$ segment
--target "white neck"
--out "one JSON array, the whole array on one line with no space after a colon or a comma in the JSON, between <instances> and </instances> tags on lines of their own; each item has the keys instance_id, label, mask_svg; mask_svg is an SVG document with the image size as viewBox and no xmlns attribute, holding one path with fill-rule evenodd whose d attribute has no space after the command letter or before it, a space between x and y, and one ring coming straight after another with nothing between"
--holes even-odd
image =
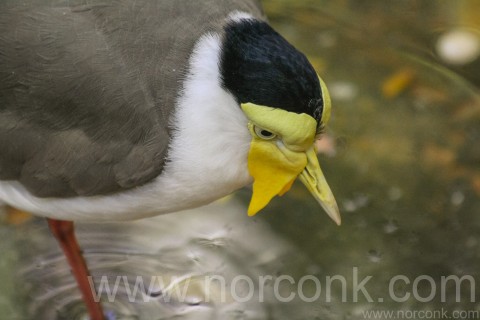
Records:
<instances>
[{"instance_id":1,"label":"white neck","mask_svg":"<svg viewBox=\"0 0 480 320\"><path fill-rule=\"evenodd\" d=\"M53 218L72 220L125 220L141 218L158 214L177 211L205 204L226 195L251 182L247 167L247 156L251 137L247 128L247 120L233 96L222 88L219 68L220 64L221 42L219 35L209 33L198 41L190 61L190 71L185 81L183 90L177 104L172 126L175 130L170 145L167 163L161 175L151 182L140 187L112 195L63 199L55 198L38 198L29 193L19 182L0 181L0 198L16 207Z\"/></svg>"},{"instance_id":2,"label":"white neck","mask_svg":"<svg viewBox=\"0 0 480 320\"><path fill-rule=\"evenodd\" d=\"M247 156L251 138L247 128L247 119L232 95L221 87L220 64L221 41L218 35L205 35L198 43L190 62L190 72L184 84L184 88L178 103L173 124L177 129L172 140L168 157L169 161L165 173L160 180L169 186L166 197L168 199L178 197L186 200L191 205L196 205L222 197L249 183L250 179L247 168Z\"/></svg>"}]
</instances>

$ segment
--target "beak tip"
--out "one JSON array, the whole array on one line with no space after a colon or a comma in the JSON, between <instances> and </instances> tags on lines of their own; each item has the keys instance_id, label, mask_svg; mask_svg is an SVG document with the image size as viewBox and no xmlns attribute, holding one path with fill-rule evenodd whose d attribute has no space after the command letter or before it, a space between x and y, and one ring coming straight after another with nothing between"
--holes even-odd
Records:
<instances>
[{"instance_id":1,"label":"beak tip","mask_svg":"<svg viewBox=\"0 0 480 320\"><path fill-rule=\"evenodd\" d=\"M336 226L341 226L342 220L341 222L341 218L338 218L338 220L334 220L334 222L338 225Z\"/></svg>"},{"instance_id":2,"label":"beak tip","mask_svg":"<svg viewBox=\"0 0 480 320\"><path fill-rule=\"evenodd\" d=\"M338 226L340 226L342 221L341 222L341 217L338 209L334 210L327 210L327 213L330 217L336 224Z\"/></svg>"},{"instance_id":3,"label":"beak tip","mask_svg":"<svg viewBox=\"0 0 480 320\"><path fill-rule=\"evenodd\" d=\"M341 222L341 217L339 209L337 204L335 200L331 194L331 199L328 201L319 201L320 204L329 217L334 221L337 226L340 226L342 221Z\"/></svg>"}]
</instances>

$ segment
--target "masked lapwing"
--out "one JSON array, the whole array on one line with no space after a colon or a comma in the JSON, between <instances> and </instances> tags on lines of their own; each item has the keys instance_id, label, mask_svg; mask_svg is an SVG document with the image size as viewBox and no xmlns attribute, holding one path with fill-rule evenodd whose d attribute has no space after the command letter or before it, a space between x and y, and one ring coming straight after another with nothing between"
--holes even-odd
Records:
<instances>
[{"instance_id":1,"label":"masked lapwing","mask_svg":"<svg viewBox=\"0 0 480 320\"><path fill-rule=\"evenodd\" d=\"M294 181L299 178L333 220L339 224L340 218L336 203L319 166L314 146L317 135L322 132L330 117L330 98L326 87L306 58L268 25L257 1L124 0L86 1L80 0L6 1L0 3L0 199L12 206L48 218L50 227L65 252L89 310L91 319L103 319L100 305L95 303L87 280L88 272L73 233L73 220L125 220L142 218L204 205L253 182L253 193L247 214L253 215L266 206L271 199L288 191Z\"/></svg>"}]
</instances>

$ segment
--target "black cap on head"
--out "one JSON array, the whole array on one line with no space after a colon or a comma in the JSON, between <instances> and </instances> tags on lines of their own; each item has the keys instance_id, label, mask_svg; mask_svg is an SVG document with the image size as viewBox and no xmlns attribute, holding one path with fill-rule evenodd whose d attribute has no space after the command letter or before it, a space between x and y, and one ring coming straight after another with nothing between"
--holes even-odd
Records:
<instances>
[{"instance_id":1,"label":"black cap on head","mask_svg":"<svg viewBox=\"0 0 480 320\"><path fill-rule=\"evenodd\" d=\"M221 59L221 71L223 86L233 94L240 103L252 103L282 109L293 112L309 114L319 122L323 109L323 100L319 80L315 71L305 56L291 45L265 22L249 19L245 19L229 23L225 28L225 33Z\"/></svg>"}]
</instances>

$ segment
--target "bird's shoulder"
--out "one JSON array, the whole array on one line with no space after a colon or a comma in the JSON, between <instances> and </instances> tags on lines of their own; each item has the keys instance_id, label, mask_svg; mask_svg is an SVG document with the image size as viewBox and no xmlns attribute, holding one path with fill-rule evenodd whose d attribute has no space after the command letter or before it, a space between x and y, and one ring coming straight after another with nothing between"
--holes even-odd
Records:
<instances>
[{"instance_id":1,"label":"bird's shoulder","mask_svg":"<svg viewBox=\"0 0 480 320\"><path fill-rule=\"evenodd\" d=\"M6 0L0 7L0 132L0 180L18 180L34 195L42 197L62 197L104 194L129 189L143 184L160 175L164 167L172 129L170 125L174 107L185 75L188 71L188 60L197 39L206 32L217 31L230 11L239 10L261 15L256 1L153 1L110 0L93 5L85 5L86 1L22 1L22 3Z\"/></svg>"}]
</instances>

